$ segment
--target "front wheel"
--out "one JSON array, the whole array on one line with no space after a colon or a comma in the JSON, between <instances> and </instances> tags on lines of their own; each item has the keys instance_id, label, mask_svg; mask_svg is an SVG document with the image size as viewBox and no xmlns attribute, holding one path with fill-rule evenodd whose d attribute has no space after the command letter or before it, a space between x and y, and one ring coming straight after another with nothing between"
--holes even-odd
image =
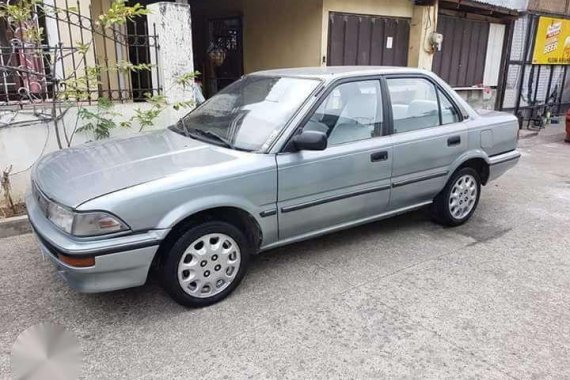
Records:
<instances>
[{"instance_id":1,"label":"front wheel","mask_svg":"<svg viewBox=\"0 0 570 380\"><path fill-rule=\"evenodd\" d=\"M438 194L434 200L432 211L433 216L436 221L444 225L451 226L457 226L466 222L473 214L478 204L480 195L481 185L480 177L477 171L470 167L466 167L457 171L452 175L444 189Z\"/></svg>"},{"instance_id":2,"label":"front wheel","mask_svg":"<svg viewBox=\"0 0 570 380\"><path fill-rule=\"evenodd\" d=\"M182 305L190 307L197 307L208 306L221 300L227 296L237 287L244 276L248 266L251 249L248 240L242 232L232 225L224 222L210 221L193 227L179 237L170 250L161 269L161 276L163 285L172 298Z\"/></svg>"}]
</instances>

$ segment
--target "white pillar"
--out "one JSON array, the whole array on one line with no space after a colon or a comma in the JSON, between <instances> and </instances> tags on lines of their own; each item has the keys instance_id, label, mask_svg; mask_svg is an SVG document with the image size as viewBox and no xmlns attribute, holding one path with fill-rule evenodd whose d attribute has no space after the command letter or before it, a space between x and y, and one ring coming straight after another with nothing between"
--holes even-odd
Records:
<instances>
[{"instance_id":1,"label":"white pillar","mask_svg":"<svg viewBox=\"0 0 570 380\"><path fill-rule=\"evenodd\" d=\"M174 103L180 101L195 100L192 86L184 87L176 83L177 78L184 74L194 71L190 5L182 3L159 2L147 6L151 13L147 16L148 22L148 34L153 36L155 28L159 46L157 55L151 46L151 63L157 65L157 70L152 70L154 83L159 80L165 96L169 103Z\"/></svg>"}]
</instances>

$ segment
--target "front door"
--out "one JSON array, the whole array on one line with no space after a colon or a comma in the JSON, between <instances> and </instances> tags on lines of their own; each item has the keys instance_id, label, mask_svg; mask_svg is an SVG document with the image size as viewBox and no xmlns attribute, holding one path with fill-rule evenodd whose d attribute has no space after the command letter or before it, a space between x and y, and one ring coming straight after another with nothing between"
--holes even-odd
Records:
<instances>
[{"instance_id":1,"label":"front door","mask_svg":"<svg viewBox=\"0 0 570 380\"><path fill-rule=\"evenodd\" d=\"M205 70L205 76L207 88L206 94L209 98L214 95L228 85L240 78L243 74L243 58L242 35L242 20L238 17L230 17L232 18L213 19L209 20L208 27L208 39L207 58Z\"/></svg>"},{"instance_id":2,"label":"front door","mask_svg":"<svg viewBox=\"0 0 570 380\"><path fill-rule=\"evenodd\" d=\"M467 127L460 120L458 109L439 87L427 77L419 76L406 77L388 77L386 81L390 98L393 127L394 157L392 173L392 190L390 206L392 210L431 201L445 185L451 166L467 149Z\"/></svg>"},{"instance_id":3,"label":"front door","mask_svg":"<svg viewBox=\"0 0 570 380\"><path fill-rule=\"evenodd\" d=\"M340 84L329 92L302 128L322 132L328 135L328 148L323 151L302 151L291 153L282 153L277 156L278 172L278 192L279 236L281 240L307 235L347 224L377 215L385 211L389 204L392 157L392 148L389 136L385 136L384 115L379 79L347 82Z\"/></svg>"}]
</instances>

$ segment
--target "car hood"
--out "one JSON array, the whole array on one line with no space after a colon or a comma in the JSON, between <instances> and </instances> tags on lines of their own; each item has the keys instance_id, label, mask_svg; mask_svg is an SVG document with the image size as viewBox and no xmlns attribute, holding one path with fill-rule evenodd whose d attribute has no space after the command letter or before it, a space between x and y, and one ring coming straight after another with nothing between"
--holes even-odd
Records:
<instances>
[{"instance_id":1,"label":"car hood","mask_svg":"<svg viewBox=\"0 0 570 380\"><path fill-rule=\"evenodd\" d=\"M113 139L102 142L90 143L52 153L39 161L34 168L32 179L44 194L58 203L74 208L87 201L103 195L162 178L180 172L211 166L238 159L241 153L199 141L166 129L129 138Z\"/></svg>"}]
</instances>

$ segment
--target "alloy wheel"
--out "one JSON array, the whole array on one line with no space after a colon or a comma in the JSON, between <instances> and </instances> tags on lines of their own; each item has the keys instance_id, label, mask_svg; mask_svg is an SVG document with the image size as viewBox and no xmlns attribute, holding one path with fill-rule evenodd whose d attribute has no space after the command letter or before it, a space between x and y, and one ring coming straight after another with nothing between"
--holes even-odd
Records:
<instances>
[{"instance_id":1,"label":"alloy wheel","mask_svg":"<svg viewBox=\"0 0 570 380\"><path fill-rule=\"evenodd\" d=\"M449 210L454 219L460 220L466 217L473 209L477 200L477 195L478 189L476 180L471 174L466 174L459 177L453 185L452 189L449 196Z\"/></svg>"}]
</instances>

